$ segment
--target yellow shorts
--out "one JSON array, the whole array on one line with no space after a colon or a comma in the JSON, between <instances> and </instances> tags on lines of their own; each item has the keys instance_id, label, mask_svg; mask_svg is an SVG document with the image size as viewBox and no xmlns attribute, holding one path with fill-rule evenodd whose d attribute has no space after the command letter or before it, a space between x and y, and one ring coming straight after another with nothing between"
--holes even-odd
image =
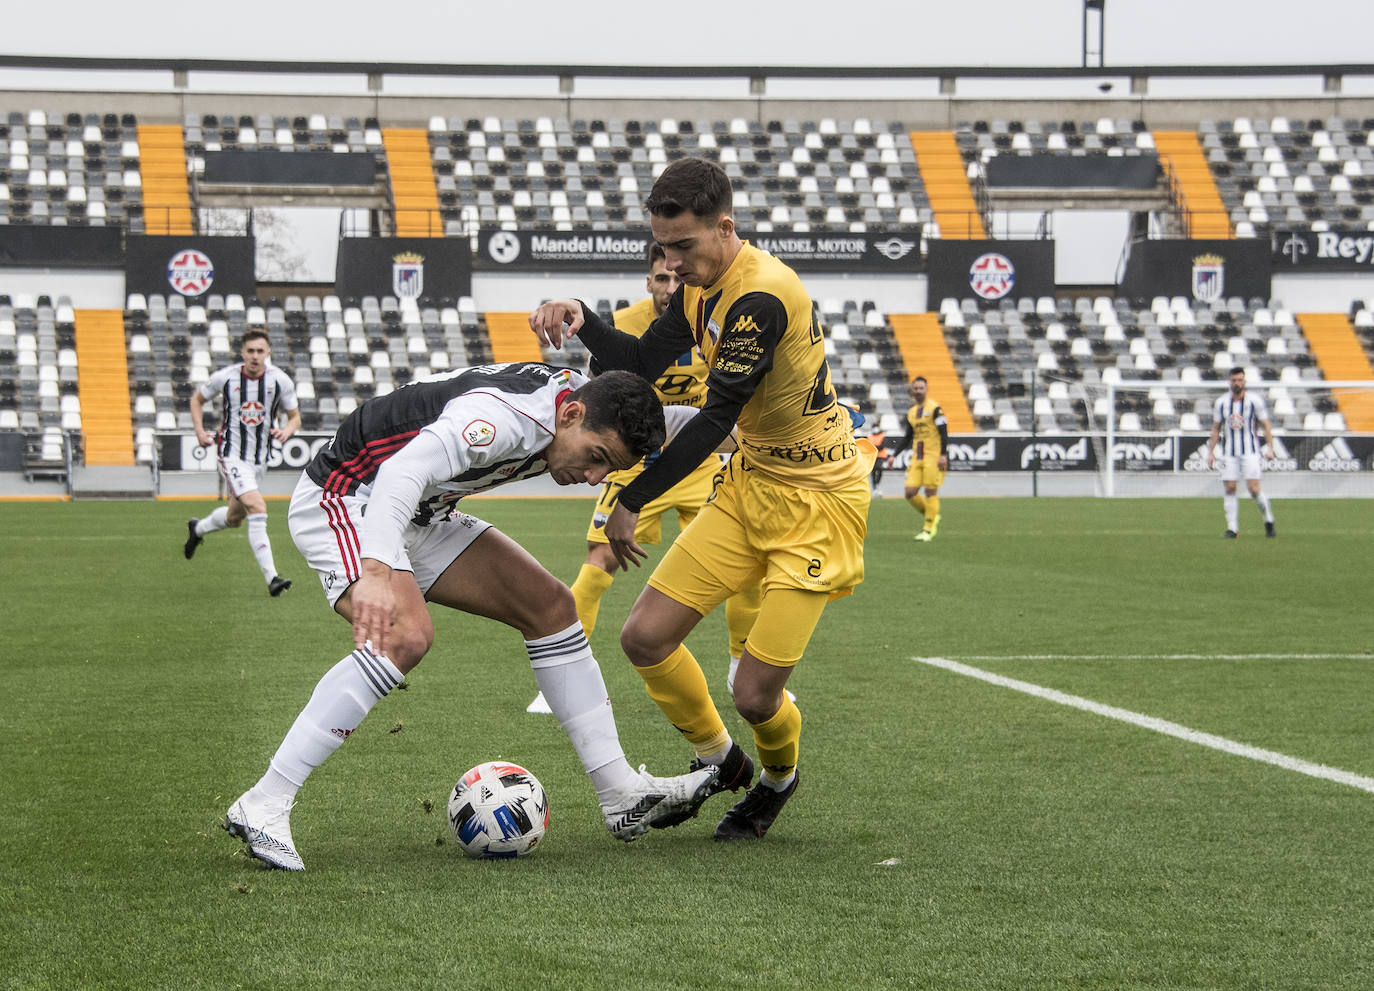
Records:
<instances>
[{"instance_id":1,"label":"yellow shorts","mask_svg":"<svg viewBox=\"0 0 1374 991\"><path fill-rule=\"evenodd\" d=\"M676 510L680 529L685 529L710 496L714 478L721 466L719 458L713 454L684 479L663 495L646 504L640 512L635 537L636 543L654 545L661 543L662 517L670 511ZM604 525L615 506L621 491L644 471L641 463L632 468L612 473L603 485L587 533L588 542L606 544Z\"/></svg>"},{"instance_id":2,"label":"yellow shorts","mask_svg":"<svg viewBox=\"0 0 1374 991\"><path fill-rule=\"evenodd\" d=\"M946 473L939 468L939 458L914 459L910 460L905 478L905 487L910 488L919 488L923 487L938 488L943 482Z\"/></svg>"},{"instance_id":3,"label":"yellow shorts","mask_svg":"<svg viewBox=\"0 0 1374 991\"><path fill-rule=\"evenodd\" d=\"M864 578L863 550L871 492L868 476L872 456L858 477L831 491L810 490L774 480L759 470L744 468L737 452L719 475L714 494L688 529L675 541L648 581L660 592L704 615L731 595L759 580L766 598L771 589L784 588L826 593L830 599L849 594Z\"/></svg>"}]
</instances>

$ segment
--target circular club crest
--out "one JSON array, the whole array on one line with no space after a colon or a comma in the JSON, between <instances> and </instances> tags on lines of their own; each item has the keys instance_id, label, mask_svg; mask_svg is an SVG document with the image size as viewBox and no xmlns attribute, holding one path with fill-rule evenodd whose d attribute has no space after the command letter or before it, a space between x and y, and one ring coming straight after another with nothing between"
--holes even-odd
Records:
<instances>
[{"instance_id":1,"label":"circular club crest","mask_svg":"<svg viewBox=\"0 0 1374 991\"><path fill-rule=\"evenodd\" d=\"M183 249L175 254L169 261L167 270L169 283L174 290L183 296L197 296L207 292L214 280L214 266L208 256L195 249Z\"/></svg>"},{"instance_id":2,"label":"circular club crest","mask_svg":"<svg viewBox=\"0 0 1374 991\"><path fill-rule=\"evenodd\" d=\"M1015 282L1015 267L1007 257L999 253L991 252L980 255L972 264L969 271L970 286L979 297L989 300L1001 299L1011 291Z\"/></svg>"},{"instance_id":3,"label":"circular club crest","mask_svg":"<svg viewBox=\"0 0 1374 991\"><path fill-rule=\"evenodd\" d=\"M265 408L261 402L250 400L241 404L239 413L241 423L246 426L259 426L265 421Z\"/></svg>"}]
</instances>

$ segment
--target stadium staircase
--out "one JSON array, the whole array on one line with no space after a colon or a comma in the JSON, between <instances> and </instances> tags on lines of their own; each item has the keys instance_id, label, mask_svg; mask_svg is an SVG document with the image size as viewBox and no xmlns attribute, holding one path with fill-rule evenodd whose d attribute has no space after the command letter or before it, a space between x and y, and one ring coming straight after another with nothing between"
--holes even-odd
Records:
<instances>
[{"instance_id":1,"label":"stadium staircase","mask_svg":"<svg viewBox=\"0 0 1374 991\"><path fill-rule=\"evenodd\" d=\"M78 389L84 435L85 461L89 466L130 466L135 464L123 313L118 310L75 310L75 342L79 372Z\"/></svg>"},{"instance_id":2,"label":"stadium staircase","mask_svg":"<svg viewBox=\"0 0 1374 991\"><path fill-rule=\"evenodd\" d=\"M1333 381L1374 381L1374 371L1347 317L1340 313L1299 313L1297 317L1325 379ZM1332 394L1349 430L1359 432L1374 432L1374 392L1333 389Z\"/></svg>"},{"instance_id":3,"label":"stadium staircase","mask_svg":"<svg viewBox=\"0 0 1374 991\"><path fill-rule=\"evenodd\" d=\"M944 409L950 433L973 433L977 432L955 365L947 347L938 315L931 313L915 314L890 314L889 319L910 380L919 374L927 378L928 392Z\"/></svg>"},{"instance_id":4,"label":"stadium staircase","mask_svg":"<svg viewBox=\"0 0 1374 991\"><path fill-rule=\"evenodd\" d=\"M952 131L931 132L913 131L910 135L923 185L929 200L934 220L939 227L941 237L947 239L984 239L986 235L982 219L967 179L966 167Z\"/></svg>"},{"instance_id":5,"label":"stadium staircase","mask_svg":"<svg viewBox=\"0 0 1374 991\"><path fill-rule=\"evenodd\" d=\"M402 237L435 237L442 233L440 209L427 132L422 129L385 128L382 132L383 144L386 152L396 219L395 223L396 235Z\"/></svg>"},{"instance_id":6,"label":"stadium staircase","mask_svg":"<svg viewBox=\"0 0 1374 991\"><path fill-rule=\"evenodd\" d=\"M514 313L488 312L486 316L487 329L492 349L493 361L498 363L527 361L538 362L543 360L537 339L530 329L528 314L523 312Z\"/></svg>"},{"instance_id":7,"label":"stadium staircase","mask_svg":"<svg viewBox=\"0 0 1374 991\"><path fill-rule=\"evenodd\" d=\"M140 179L142 188L145 232L150 235L189 235L193 233L192 215L187 174L187 164L181 126L175 125L141 125L137 128L140 157Z\"/></svg>"},{"instance_id":8,"label":"stadium staircase","mask_svg":"<svg viewBox=\"0 0 1374 991\"><path fill-rule=\"evenodd\" d=\"M1156 131L1153 135L1158 157L1176 184L1185 214L1189 237L1203 239L1232 239L1234 235L1227 211L1196 133L1191 131Z\"/></svg>"}]
</instances>

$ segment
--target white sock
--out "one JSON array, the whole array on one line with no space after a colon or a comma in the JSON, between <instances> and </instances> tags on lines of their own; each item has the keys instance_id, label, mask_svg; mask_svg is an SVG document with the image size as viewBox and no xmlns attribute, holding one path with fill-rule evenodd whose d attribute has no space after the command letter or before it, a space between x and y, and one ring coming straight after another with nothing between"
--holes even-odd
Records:
<instances>
[{"instance_id":1,"label":"white sock","mask_svg":"<svg viewBox=\"0 0 1374 991\"><path fill-rule=\"evenodd\" d=\"M553 635L524 642L540 690L571 742L591 780L603 807L610 805L625 792L637 786L641 780L627 762L619 740L611 705L599 666L592 653L579 621Z\"/></svg>"},{"instance_id":2,"label":"white sock","mask_svg":"<svg viewBox=\"0 0 1374 991\"><path fill-rule=\"evenodd\" d=\"M1262 514L1265 522L1270 523L1274 522L1274 517L1268 496L1261 491L1252 496Z\"/></svg>"},{"instance_id":3,"label":"white sock","mask_svg":"<svg viewBox=\"0 0 1374 991\"><path fill-rule=\"evenodd\" d=\"M1228 494L1223 497L1224 510L1227 529L1233 532L1238 532L1238 496L1235 494Z\"/></svg>"},{"instance_id":4,"label":"white sock","mask_svg":"<svg viewBox=\"0 0 1374 991\"><path fill-rule=\"evenodd\" d=\"M263 514L249 514L246 518L248 539L265 581L270 583L277 575L270 542L267 532L267 515Z\"/></svg>"},{"instance_id":5,"label":"white sock","mask_svg":"<svg viewBox=\"0 0 1374 991\"><path fill-rule=\"evenodd\" d=\"M315 768L324 762L357 727L373 706L402 681L404 676L388 659L365 647L355 651L332 667L319 681L309 701L294 722L271 760L269 772L254 787L261 795L290 800Z\"/></svg>"},{"instance_id":6,"label":"white sock","mask_svg":"<svg viewBox=\"0 0 1374 991\"><path fill-rule=\"evenodd\" d=\"M220 506L207 516L200 519L196 526L196 533L200 536L204 536L210 533L227 528L227 506Z\"/></svg>"},{"instance_id":7,"label":"white sock","mask_svg":"<svg viewBox=\"0 0 1374 991\"><path fill-rule=\"evenodd\" d=\"M775 791L780 792L785 790L795 778L796 774L795 766L784 776L779 776L766 768L760 773L760 782Z\"/></svg>"}]
</instances>

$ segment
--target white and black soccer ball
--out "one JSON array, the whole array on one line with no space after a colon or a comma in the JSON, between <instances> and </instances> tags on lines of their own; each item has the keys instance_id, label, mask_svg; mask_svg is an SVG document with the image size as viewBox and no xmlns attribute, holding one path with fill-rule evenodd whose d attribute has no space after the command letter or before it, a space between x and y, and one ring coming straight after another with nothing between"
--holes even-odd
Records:
<instances>
[{"instance_id":1,"label":"white and black soccer ball","mask_svg":"<svg viewBox=\"0 0 1374 991\"><path fill-rule=\"evenodd\" d=\"M548 828L549 806L543 786L531 772L516 764L503 761L482 763L466 772L453 788L448 805L448 817L453 837L468 856L476 858L512 858L528 854L540 843Z\"/></svg>"}]
</instances>

